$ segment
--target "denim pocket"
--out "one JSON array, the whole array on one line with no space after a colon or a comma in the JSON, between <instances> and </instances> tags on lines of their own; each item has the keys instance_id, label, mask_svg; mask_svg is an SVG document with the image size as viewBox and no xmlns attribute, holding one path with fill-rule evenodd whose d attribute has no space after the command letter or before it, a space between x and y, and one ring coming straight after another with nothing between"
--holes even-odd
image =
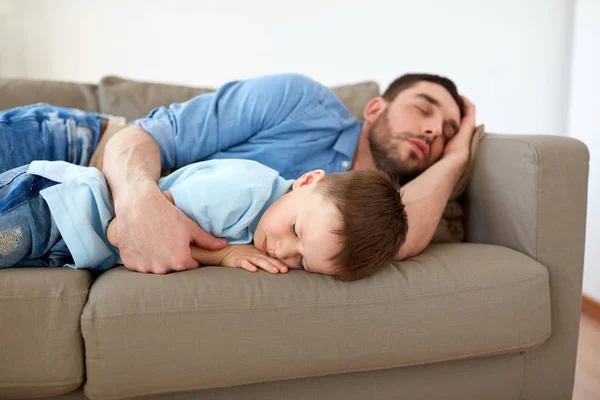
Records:
<instances>
[{"instance_id":1,"label":"denim pocket","mask_svg":"<svg viewBox=\"0 0 600 400\"><path fill-rule=\"evenodd\" d=\"M23 166L7 172L1 175L3 177L6 173L8 178L13 177L0 187L0 215L7 213L22 204L38 196L40 191L46 188L56 185L58 183L40 176L32 175L27 173L28 166ZM14 170L21 170L16 176L12 176Z\"/></svg>"},{"instance_id":2,"label":"denim pocket","mask_svg":"<svg viewBox=\"0 0 600 400\"><path fill-rule=\"evenodd\" d=\"M0 174L0 189L1 189L10 184L18 177L23 174L28 172L29 164L24 166L18 167L4 172ZM2 191L0 191L0 201L4 197Z\"/></svg>"}]
</instances>

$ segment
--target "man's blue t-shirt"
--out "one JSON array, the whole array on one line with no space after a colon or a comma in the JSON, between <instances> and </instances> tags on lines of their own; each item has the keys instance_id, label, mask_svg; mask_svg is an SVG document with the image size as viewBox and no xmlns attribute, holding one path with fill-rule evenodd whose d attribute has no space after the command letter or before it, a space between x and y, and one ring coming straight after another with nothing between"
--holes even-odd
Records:
<instances>
[{"instance_id":1,"label":"man's blue t-shirt","mask_svg":"<svg viewBox=\"0 0 600 400\"><path fill-rule=\"evenodd\" d=\"M350 115L345 106L330 89L307 77L295 74L280 74L227 83L214 92L200 95L185 102L155 109L145 118L134 121L154 138L160 149L162 170L172 170L197 161L230 158L255 160L277 171L286 179L295 179L310 170L323 169L327 174L345 171L350 168L361 131L362 123Z\"/></svg>"}]
</instances>

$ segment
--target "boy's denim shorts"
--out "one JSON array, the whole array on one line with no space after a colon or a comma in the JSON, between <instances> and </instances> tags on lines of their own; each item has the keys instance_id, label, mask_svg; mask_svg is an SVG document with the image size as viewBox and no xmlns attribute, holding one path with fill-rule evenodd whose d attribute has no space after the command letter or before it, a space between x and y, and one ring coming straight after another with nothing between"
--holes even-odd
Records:
<instances>
[{"instance_id":1,"label":"boy's denim shorts","mask_svg":"<svg viewBox=\"0 0 600 400\"><path fill-rule=\"evenodd\" d=\"M35 160L60 160L84 166L88 165L93 151L97 147L104 123L108 117L101 114L86 112L77 109L54 106L42 103L0 111L0 173L28 164Z\"/></svg>"},{"instance_id":2,"label":"boy's denim shorts","mask_svg":"<svg viewBox=\"0 0 600 400\"><path fill-rule=\"evenodd\" d=\"M18 266L25 267L61 267L65 264L73 261L66 245L61 237L55 222L45 201L40 194L40 191L57 183L40 176L28 174L29 165L25 165L0 174L0 268L5 268Z\"/></svg>"}]
</instances>

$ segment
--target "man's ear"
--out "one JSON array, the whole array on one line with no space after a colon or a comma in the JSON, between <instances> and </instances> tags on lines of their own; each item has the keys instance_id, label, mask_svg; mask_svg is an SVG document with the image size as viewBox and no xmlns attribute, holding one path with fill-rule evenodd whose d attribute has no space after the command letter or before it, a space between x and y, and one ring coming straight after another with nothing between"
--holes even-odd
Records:
<instances>
[{"instance_id":1,"label":"man's ear","mask_svg":"<svg viewBox=\"0 0 600 400\"><path fill-rule=\"evenodd\" d=\"M384 111L387 106L387 102L381 95L370 100L365 107L363 111L363 117L364 121L370 123L370 124L374 123L378 116Z\"/></svg>"},{"instance_id":2,"label":"man's ear","mask_svg":"<svg viewBox=\"0 0 600 400\"><path fill-rule=\"evenodd\" d=\"M304 174L294 182L292 187L294 190L299 188L305 186L317 183L323 180L325 176L325 171L320 169L318 170L311 171Z\"/></svg>"}]
</instances>

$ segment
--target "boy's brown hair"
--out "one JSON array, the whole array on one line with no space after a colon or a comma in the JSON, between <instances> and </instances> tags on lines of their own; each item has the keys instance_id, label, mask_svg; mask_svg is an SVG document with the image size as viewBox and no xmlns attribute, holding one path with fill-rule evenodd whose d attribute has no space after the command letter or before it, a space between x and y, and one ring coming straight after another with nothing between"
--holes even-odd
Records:
<instances>
[{"instance_id":1,"label":"boy's brown hair","mask_svg":"<svg viewBox=\"0 0 600 400\"><path fill-rule=\"evenodd\" d=\"M395 184L384 173L369 171L350 171L326 176L321 183L316 185L315 190L327 199L333 202L342 215L342 228L333 230L333 233L340 236L342 240L342 250L330 259L337 265L336 278L345 281L352 281L366 277L374 273L391 261L405 241L408 228L408 221L400 193Z\"/></svg>"}]
</instances>

